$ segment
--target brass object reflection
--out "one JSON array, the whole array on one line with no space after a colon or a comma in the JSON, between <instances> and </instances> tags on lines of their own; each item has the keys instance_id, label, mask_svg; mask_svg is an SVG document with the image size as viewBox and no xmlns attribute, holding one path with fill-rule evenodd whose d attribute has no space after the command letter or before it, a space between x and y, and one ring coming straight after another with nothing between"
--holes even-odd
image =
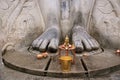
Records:
<instances>
[{"instance_id":1,"label":"brass object reflection","mask_svg":"<svg viewBox=\"0 0 120 80\"><path fill-rule=\"evenodd\" d=\"M62 56L58 59L60 59L61 67L62 71L65 72L69 72L71 70L71 66L72 58L71 56Z\"/></svg>"}]
</instances>

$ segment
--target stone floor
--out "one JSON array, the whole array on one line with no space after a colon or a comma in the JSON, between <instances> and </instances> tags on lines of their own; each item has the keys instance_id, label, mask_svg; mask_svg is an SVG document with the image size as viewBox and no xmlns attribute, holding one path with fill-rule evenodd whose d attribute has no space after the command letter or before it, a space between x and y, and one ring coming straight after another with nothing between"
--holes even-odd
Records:
<instances>
[{"instance_id":1,"label":"stone floor","mask_svg":"<svg viewBox=\"0 0 120 80\"><path fill-rule=\"evenodd\" d=\"M105 76L98 77L94 78L57 78L41 76L32 75L17 71L10 69L4 66L1 59L1 55L0 58L0 80L120 80L120 70Z\"/></svg>"}]
</instances>

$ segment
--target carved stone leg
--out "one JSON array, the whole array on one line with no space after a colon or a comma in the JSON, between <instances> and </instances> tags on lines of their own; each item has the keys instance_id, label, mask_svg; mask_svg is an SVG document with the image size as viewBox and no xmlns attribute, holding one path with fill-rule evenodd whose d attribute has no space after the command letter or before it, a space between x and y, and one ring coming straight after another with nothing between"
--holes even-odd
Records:
<instances>
[{"instance_id":1,"label":"carved stone leg","mask_svg":"<svg viewBox=\"0 0 120 80\"><path fill-rule=\"evenodd\" d=\"M41 11L43 15L45 23L46 28L44 33L41 33L43 34L38 37L38 38L34 40L32 44L33 48L34 48L43 52L44 51L49 50L51 52L56 52L58 47L60 35L59 22L59 17L60 13L59 6L59 0L52 0L54 1L48 0L39 0L40 2Z\"/></svg>"},{"instance_id":2,"label":"carved stone leg","mask_svg":"<svg viewBox=\"0 0 120 80\"><path fill-rule=\"evenodd\" d=\"M88 34L85 28L86 21L84 20L88 20L83 18L83 13L88 13L86 12L88 11L84 12L82 10L83 7L79 5L81 5L81 1L84 1L82 0L74 0L73 5L72 4L74 12L72 14L74 15L73 19L74 19L73 23L72 36L72 40L76 48L76 52L78 53L84 51L85 50L89 51L94 50L99 48L99 45L97 41L92 37Z\"/></svg>"}]
</instances>

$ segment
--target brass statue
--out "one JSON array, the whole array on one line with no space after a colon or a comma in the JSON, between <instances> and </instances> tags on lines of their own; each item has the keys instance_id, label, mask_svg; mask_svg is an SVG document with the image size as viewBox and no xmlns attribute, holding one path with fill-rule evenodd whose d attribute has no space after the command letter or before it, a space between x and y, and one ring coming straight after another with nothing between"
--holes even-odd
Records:
<instances>
[{"instance_id":1,"label":"brass statue","mask_svg":"<svg viewBox=\"0 0 120 80\"><path fill-rule=\"evenodd\" d=\"M63 44L59 46L59 50L58 53L60 57L61 55L61 54L62 49L65 54L64 56L69 56L69 52L71 52L73 55L73 63L75 63L75 56L76 58L75 52L75 48L73 44L72 46L69 42L69 38L67 34L66 36Z\"/></svg>"},{"instance_id":2,"label":"brass statue","mask_svg":"<svg viewBox=\"0 0 120 80\"><path fill-rule=\"evenodd\" d=\"M66 48L70 46L69 42L69 38L67 34L64 41L64 45Z\"/></svg>"}]
</instances>

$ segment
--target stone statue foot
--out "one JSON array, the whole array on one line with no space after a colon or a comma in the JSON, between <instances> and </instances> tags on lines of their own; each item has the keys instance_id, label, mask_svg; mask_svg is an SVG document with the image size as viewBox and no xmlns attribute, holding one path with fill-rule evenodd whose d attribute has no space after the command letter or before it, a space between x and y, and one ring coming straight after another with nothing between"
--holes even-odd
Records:
<instances>
[{"instance_id":1,"label":"stone statue foot","mask_svg":"<svg viewBox=\"0 0 120 80\"><path fill-rule=\"evenodd\" d=\"M51 52L56 52L57 51L59 42L60 31L57 27L59 26L54 26L52 27L51 27L47 29L46 30L43 34L42 32L42 35L41 35L36 39L33 41L32 46L33 48L38 50L42 52L47 51L47 50Z\"/></svg>"},{"instance_id":2,"label":"stone statue foot","mask_svg":"<svg viewBox=\"0 0 120 80\"><path fill-rule=\"evenodd\" d=\"M72 36L72 40L76 48L76 52L79 53L86 50L86 51L90 51L95 50L99 48L99 44L94 38L89 35L83 27L79 26L74 26L73 30L72 28L72 34L73 32Z\"/></svg>"}]
</instances>

